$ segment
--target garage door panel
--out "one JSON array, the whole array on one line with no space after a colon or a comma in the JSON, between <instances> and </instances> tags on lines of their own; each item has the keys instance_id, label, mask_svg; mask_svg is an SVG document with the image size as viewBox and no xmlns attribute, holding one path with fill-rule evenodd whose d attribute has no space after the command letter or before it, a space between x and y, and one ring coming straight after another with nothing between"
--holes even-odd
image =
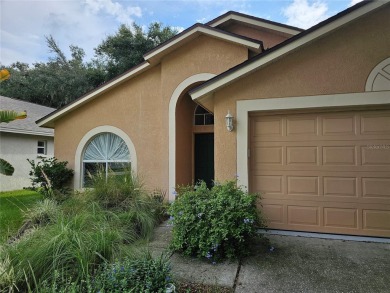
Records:
<instances>
[{"instance_id":1,"label":"garage door panel","mask_svg":"<svg viewBox=\"0 0 390 293\"><path fill-rule=\"evenodd\" d=\"M356 197L358 194L357 190L358 186L358 179L355 177L350 177L330 176L328 177L323 177L324 196L339 196Z\"/></svg>"},{"instance_id":2,"label":"garage door panel","mask_svg":"<svg viewBox=\"0 0 390 293\"><path fill-rule=\"evenodd\" d=\"M253 125L255 126L251 128L254 130L253 136L255 137L260 136L283 136L283 119L280 117L267 117L263 118L256 118L252 120Z\"/></svg>"},{"instance_id":3,"label":"garage door panel","mask_svg":"<svg viewBox=\"0 0 390 293\"><path fill-rule=\"evenodd\" d=\"M319 161L318 156L318 147L314 146L290 146L292 147L287 146L286 148L287 160L286 164L291 165L318 165Z\"/></svg>"},{"instance_id":4,"label":"garage door panel","mask_svg":"<svg viewBox=\"0 0 390 293\"><path fill-rule=\"evenodd\" d=\"M255 176L255 180L253 180L254 184L253 188L262 194L266 194L267 196L271 196L280 195L284 194L284 181L283 176L277 175L257 175L259 176Z\"/></svg>"},{"instance_id":5,"label":"garage door panel","mask_svg":"<svg viewBox=\"0 0 390 293\"><path fill-rule=\"evenodd\" d=\"M283 147L279 146L265 146L263 147L256 147L253 155L256 157L256 163L264 165L264 164L281 165L283 164Z\"/></svg>"},{"instance_id":6,"label":"garage door panel","mask_svg":"<svg viewBox=\"0 0 390 293\"><path fill-rule=\"evenodd\" d=\"M390 237L390 111L352 111L346 112L300 114L251 117L250 182L250 190L262 194L263 211L269 219L269 228L319 232Z\"/></svg>"},{"instance_id":7,"label":"garage door panel","mask_svg":"<svg viewBox=\"0 0 390 293\"><path fill-rule=\"evenodd\" d=\"M380 112L382 113L372 114L362 114L361 119L361 134L363 135L367 135L376 134L383 135L390 134L390 114L387 112Z\"/></svg>"},{"instance_id":8,"label":"garage door panel","mask_svg":"<svg viewBox=\"0 0 390 293\"><path fill-rule=\"evenodd\" d=\"M362 187L363 197L376 198L385 198L390 200L390 178L384 178L372 177L368 178L364 177L366 178L362 178Z\"/></svg>"},{"instance_id":9,"label":"garage door panel","mask_svg":"<svg viewBox=\"0 0 390 293\"><path fill-rule=\"evenodd\" d=\"M388 148L385 144L381 145L374 145L366 146L362 147L362 165L385 165L390 167L390 143Z\"/></svg>"},{"instance_id":10,"label":"garage door panel","mask_svg":"<svg viewBox=\"0 0 390 293\"><path fill-rule=\"evenodd\" d=\"M287 176L287 195L291 196L292 195L308 195L319 196L319 177L313 176Z\"/></svg>"},{"instance_id":11,"label":"garage door panel","mask_svg":"<svg viewBox=\"0 0 390 293\"><path fill-rule=\"evenodd\" d=\"M318 117L314 116L310 116L304 115L306 116L295 116L290 118L286 118L286 136L317 136L319 128L318 127Z\"/></svg>"},{"instance_id":12,"label":"garage door panel","mask_svg":"<svg viewBox=\"0 0 390 293\"><path fill-rule=\"evenodd\" d=\"M389 231L390 233L390 211L388 210L376 210L364 209L363 212L363 227L366 229L384 231L382 230Z\"/></svg>"},{"instance_id":13,"label":"garage door panel","mask_svg":"<svg viewBox=\"0 0 390 293\"><path fill-rule=\"evenodd\" d=\"M324 208L324 226L326 227L345 228L352 228L357 229L358 227L358 209L350 208Z\"/></svg>"},{"instance_id":14,"label":"garage door panel","mask_svg":"<svg viewBox=\"0 0 390 293\"><path fill-rule=\"evenodd\" d=\"M285 222L284 217L285 212L284 211L284 206L280 204L263 204L263 205L261 208L266 217L268 222L271 223L275 223L282 224Z\"/></svg>"},{"instance_id":15,"label":"garage door panel","mask_svg":"<svg viewBox=\"0 0 390 293\"><path fill-rule=\"evenodd\" d=\"M323 165L357 165L357 147L353 145L354 146L348 145L350 146L326 146L322 147L322 151Z\"/></svg>"},{"instance_id":16,"label":"garage door panel","mask_svg":"<svg viewBox=\"0 0 390 293\"><path fill-rule=\"evenodd\" d=\"M287 208L287 217L288 221L287 224L290 225L294 225L315 226L319 226L320 224L320 214L319 207L317 206L305 206L289 205Z\"/></svg>"},{"instance_id":17,"label":"garage door panel","mask_svg":"<svg viewBox=\"0 0 390 293\"><path fill-rule=\"evenodd\" d=\"M322 122L322 136L346 136L357 135L358 132L356 126L356 117L353 115L336 115L331 116L327 116L323 117Z\"/></svg>"}]
</instances>

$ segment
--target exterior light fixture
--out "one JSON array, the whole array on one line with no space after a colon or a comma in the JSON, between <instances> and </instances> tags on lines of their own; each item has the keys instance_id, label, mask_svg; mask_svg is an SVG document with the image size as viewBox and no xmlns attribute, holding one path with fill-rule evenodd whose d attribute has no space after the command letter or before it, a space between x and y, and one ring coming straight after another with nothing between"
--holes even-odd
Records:
<instances>
[{"instance_id":1,"label":"exterior light fixture","mask_svg":"<svg viewBox=\"0 0 390 293\"><path fill-rule=\"evenodd\" d=\"M230 113L230 111L228 111L228 113L225 117L226 126L228 131L231 132L233 129L233 118L234 118Z\"/></svg>"}]
</instances>

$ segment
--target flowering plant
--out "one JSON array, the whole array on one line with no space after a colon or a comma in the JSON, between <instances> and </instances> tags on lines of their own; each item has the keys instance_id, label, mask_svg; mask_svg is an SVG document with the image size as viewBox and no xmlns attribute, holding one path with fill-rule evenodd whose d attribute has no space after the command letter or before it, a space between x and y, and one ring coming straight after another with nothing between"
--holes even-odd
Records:
<instances>
[{"instance_id":1,"label":"flowering plant","mask_svg":"<svg viewBox=\"0 0 390 293\"><path fill-rule=\"evenodd\" d=\"M172 283L170 263L167 255L161 255L160 257L154 258L147 252L146 254L137 259L127 259L111 264L106 264L101 272L97 274L91 282L95 292L103 293L106 292L129 292L160 293L165 293L168 286Z\"/></svg>"},{"instance_id":2,"label":"flowering plant","mask_svg":"<svg viewBox=\"0 0 390 293\"><path fill-rule=\"evenodd\" d=\"M236 185L236 181L229 181L223 184L216 184L209 190L203 181L195 188L191 187L179 188L177 198L170 208L171 222L173 225L173 238L171 244L172 249L181 251L186 255L190 255L200 257L204 257L214 263L218 260L228 258L237 258L247 253L248 242L256 236L256 231L259 226L264 226L264 222L255 204L260 197L256 194L249 194Z\"/></svg>"}]
</instances>

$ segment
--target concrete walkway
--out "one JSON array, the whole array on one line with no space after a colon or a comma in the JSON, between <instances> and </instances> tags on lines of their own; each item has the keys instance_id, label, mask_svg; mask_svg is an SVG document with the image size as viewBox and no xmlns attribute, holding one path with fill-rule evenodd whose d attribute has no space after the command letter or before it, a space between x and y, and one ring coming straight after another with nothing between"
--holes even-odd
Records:
<instances>
[{"instance_id":1,"label":"concrete walkway","mask_svg":"<svg viewBox=\"0 0 390 293\"><path fill-rule=\"evenodd\" d=\"M206 261L184 257L176 253L172 254L170 258L174 277L187 282L219 286L229 288L234 292L256 293L265 292L390 292L390 244L346 241L274 235L268 235L269 243L263 241L252 247L253 254L239 262L226 262L213 265ZM157 255L167 251L171 237L171 227L164 224L156 229L154 239L149 245L152 252Z\"/></svg>"}]
</instances>

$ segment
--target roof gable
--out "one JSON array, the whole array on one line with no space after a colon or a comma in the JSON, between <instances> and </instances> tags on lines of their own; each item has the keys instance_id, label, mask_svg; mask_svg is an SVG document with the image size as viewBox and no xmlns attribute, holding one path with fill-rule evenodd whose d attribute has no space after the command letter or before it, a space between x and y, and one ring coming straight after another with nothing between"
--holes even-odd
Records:
<instances>
[{"instance_id":1,"label":"roof gable","mask_svg":"<svg viewBox=\"0 0 390 293\"><path fill-rule=\"evenodd\" d=\"M144 55L144 62L132 68L128 71L84 95L67 105L40 119L36 122L39 126L48 127L54 127L54 121L63 116L70 111L74 110L113 88L132 78L139 75L160 62L163 57L201 35L204 35L240 45L246 47L250 50L256 52L260 52L263 47L261 41L256 40L227 32L201 24L196 24L167 41L158 46Z\"/></svg>"},{"instance_id":2,"label":"roof gable","mask_svg":"<svg viewBox=\"0 0 390 293\"><path fill-rule=\"evenodd\" d=\"M208 26L213 27L222 27L234 22L238 22L253 27L266 29L280 34L287 35L295 35L305 30L299 28L279 23L264 19L240 13L234 11L230 11L214 19L207 23Z\"/></svg>"},{"instance_id":3,"label":"roof gable","mask_svg":"<svg viewBox=\"0 0 390 293\"><path fill-rule=\"evenodd\" d=\"M252 39L211 27L198 23L180 33L169 40L158 46L144 55L144 59L150 63L155 64L159 62L162 57L189 42L200 35L204 35L234 43L244 46L253 51L258 52L262 49L262 42L258 40Z\"/></svg>"},{"instance_id":4,"label":"roof gable","mask_svg":"<svg viewBox=\"0 0 390 293\"><path fill-rule=\"evenodd\" d=\"M210 98L214 92L236 81L278 59L285 55L290 53L343 26L350 22L355 20L381 7L389 4L388 0L382 1L363 1L352 7L347 9L332 17L293 37L243 63L221 74L199 86L193 89L189 93L193 100L201 101Z\"/></svg>"}]
</instances>

